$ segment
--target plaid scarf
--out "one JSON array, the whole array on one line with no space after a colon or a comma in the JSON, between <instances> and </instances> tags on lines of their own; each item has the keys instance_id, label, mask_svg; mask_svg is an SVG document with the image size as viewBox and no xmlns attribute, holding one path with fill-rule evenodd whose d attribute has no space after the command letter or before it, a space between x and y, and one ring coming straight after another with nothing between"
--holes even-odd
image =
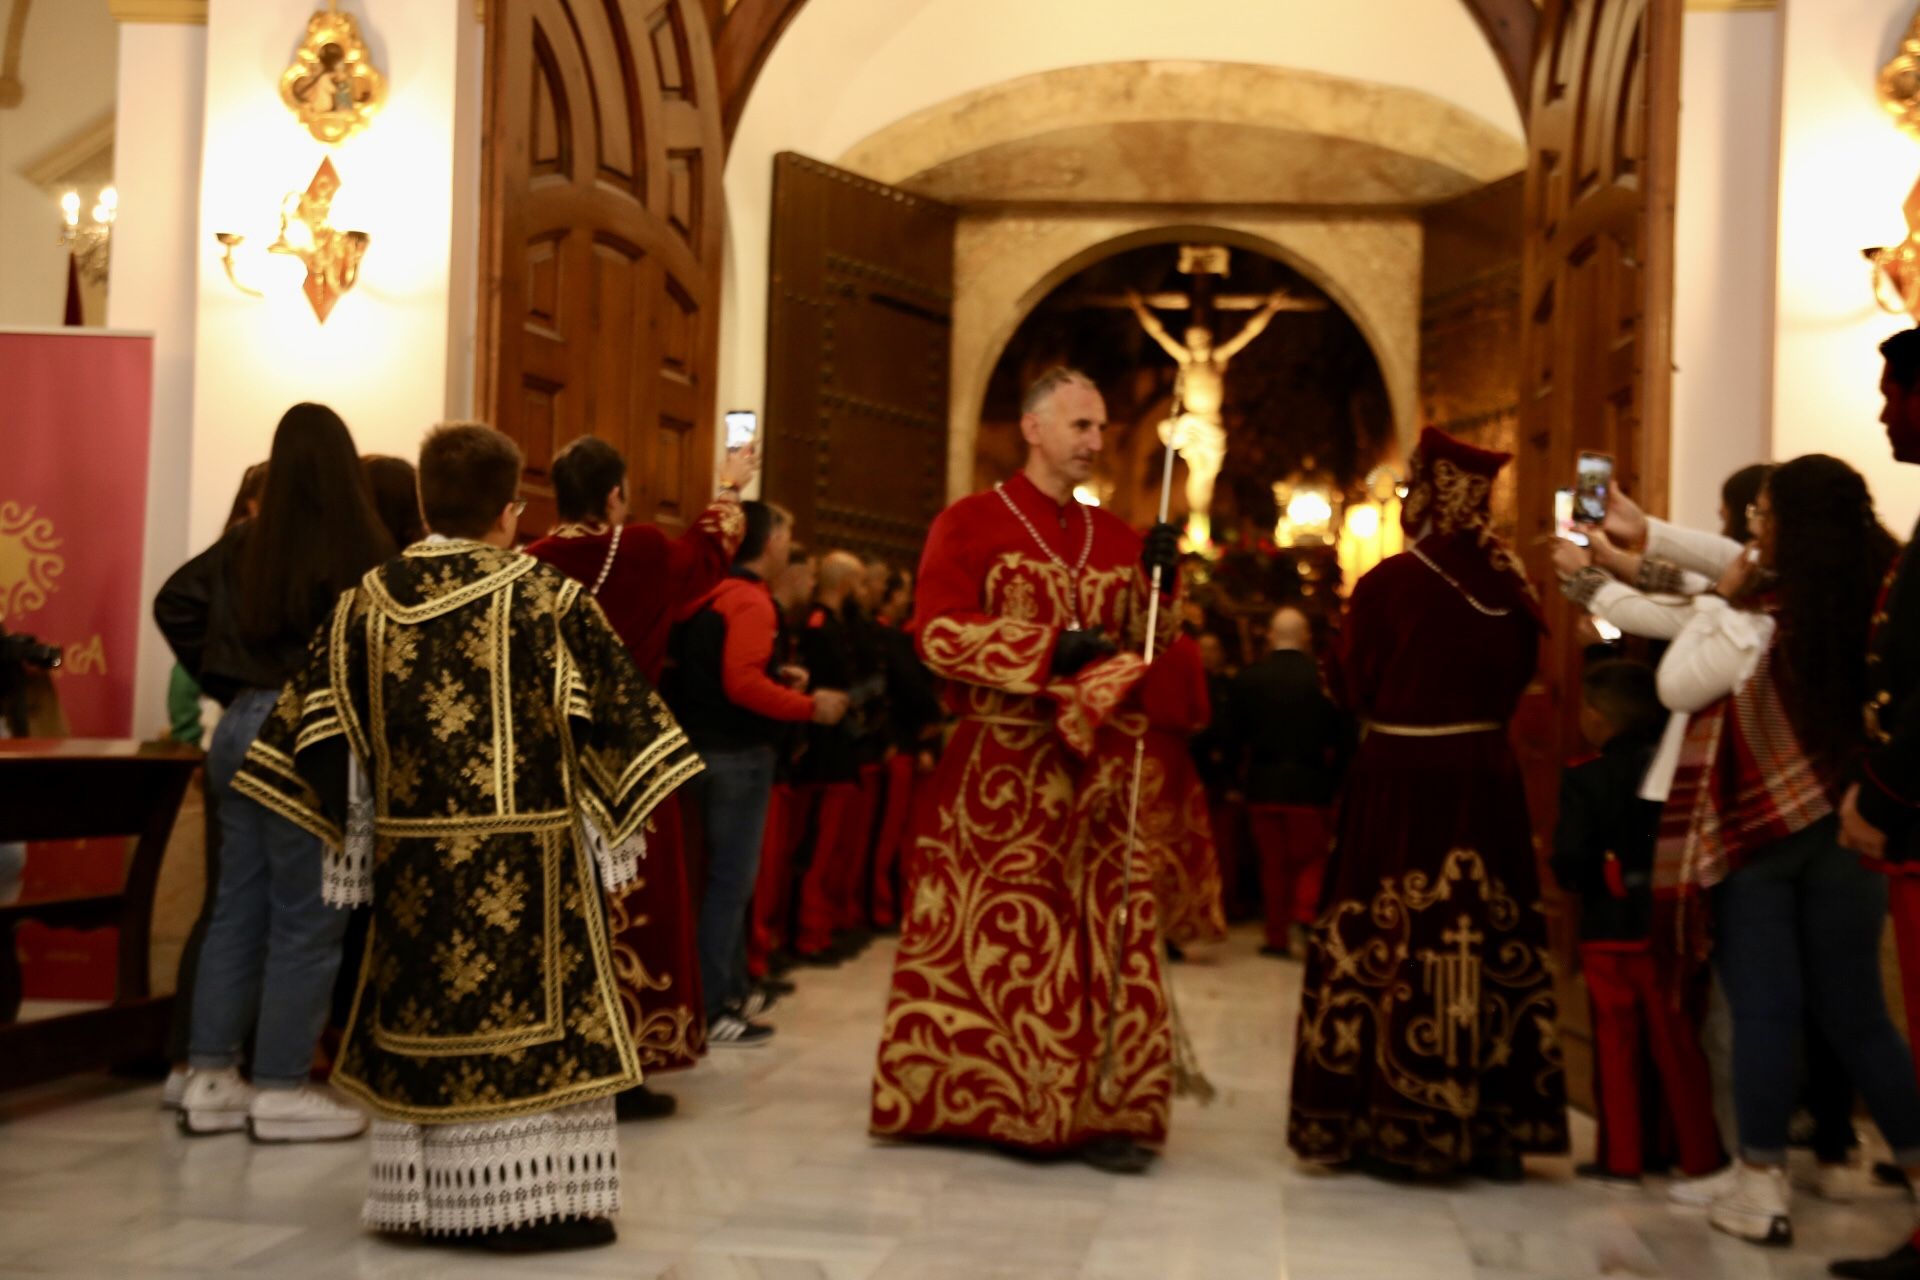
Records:
<instances>
[{"instance_id":1,"label":"plaid scarf","mask_svg":"<svg viewBox=\"0 0 1920 1280\"><path fill-rule=\"evenodd\" d=\"M1841 776L1830 761L1814 760L1803 747L1787 713L1775 676L1776 644L1763 654L1753 676L1739 689L1690 719L1670 794L1662 813L1653 870L1656 938L1672 938L1675 956L1686 969L1706 959L1711 943L1702 908L1705 891L1724 881L1759 851L1834 814L1841 792Z\"/></svg>"}]
</instances>

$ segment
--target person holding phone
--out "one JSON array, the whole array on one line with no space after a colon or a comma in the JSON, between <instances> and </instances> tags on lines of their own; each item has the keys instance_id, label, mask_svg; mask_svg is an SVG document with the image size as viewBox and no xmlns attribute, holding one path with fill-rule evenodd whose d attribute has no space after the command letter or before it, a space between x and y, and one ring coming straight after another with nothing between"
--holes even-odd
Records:
<instances>
[{"instance_id":1,"label":"person holding phone","mask_svg":"<svg viewBox=\"0 0 1920 1280\"><path fill-rule=\"evenodd\" d=\"M609 442L585 435L566 445L553 459L551 471L561 523L526 550L588 588L646 679L657 684L663 677L670 626L677 615L724 581L746 528L739 495L757 473L754 450L729 451L718 472L718 496L677 539L652 524L631 522L627 461ZM706 1045L695 927L687 884L679 800L670 795L654 813L647 873L623 893L609 897L609 916L623 1008L647 1073L685 1068L698 1060ZM639 1084L616 1097L617 1110L623 1119L657 1118L673 1113L676 1099Z\"/></svg>"},{"instance_id":2,"label":"person holding phone","mask_svg":"<svg viewBox=\"0 0 1920 1280\"><path fill-rule=\"evenodd\" d=\"M1788 1124L1798 1096L1798 1039L1806 1010L1816 1015L1901 1166L1920 1174L1920 1095L1909 1050L1887 1016L1877 952L1887 909L1886 882L1839 844L1846 769L1866 737L1857 712L1868 688L1867 636L1897 544L1879 523L1863 478L1838 458L1810 454L1775 468L1748 514L1755 539L1749 547L1649 518L1616 489L1603 532L1619 547L1638 548L1715 579L1715 590L1701 596L1659 668L1661 701L1690 717L1665 811L1655 861L1656 937L1676 943L1681 964L1704 958L1711 916L1714 965L1732 1012L1740 1158L1712 1187L1707 1217L1714 1228L1761 1244L1792 1241L1791 1190L1785 1170Z\"/></svg>"}]
</instances>

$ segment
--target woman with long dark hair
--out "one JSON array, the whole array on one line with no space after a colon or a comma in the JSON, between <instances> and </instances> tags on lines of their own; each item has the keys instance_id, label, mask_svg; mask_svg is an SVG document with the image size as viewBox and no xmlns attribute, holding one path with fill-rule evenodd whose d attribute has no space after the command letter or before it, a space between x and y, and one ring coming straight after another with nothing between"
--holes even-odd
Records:
<instances>
[{"instance_id":1,"label":"woman with long dark hair","mask_svg":"<svg viewBox=\"0 0 1920 1280\"><path fill-rule=\"evenodd\" d=\"M1714 592L1701 597L1659 669L1662 701L1691 717L1665 813L1654 875L1660 936L1680 941L1683 958L1704 952L1705 931L1695 908L1710 908L1714 965L1732 1012L1740 1159L1718 1182L1707 1211L1714 1227L1757 1243L1791 1241L1790 1192L1785 1170L1788 1125L1798 1094L1799 1043L1805 1014L1816 1017L1901 1165L1920 1172L1920 1099L1910 1053L1888 1017L1880 979L1879 944L1888 907L1886 881L1839 845L1837 810L1850 760L1863 744L1867 635L1883 580L1899 548L1880 523L1863 477L1839 459L1811 454L1774 468L1747 512L1751 544L1674 529L1616 501L1608 531L1718 581Z\"/></svg>"},{"instance_id":2,"label":"woman with long dark hair","mask_svg":"<svg viewBox=\"0 0 1920 1280\"><path fill-rule=\"evenodd\" d=\"M366 455L361 459L375 510L393 540L396 551L401 551L427 537L427 531L421 506L416 469L412 463L402 458L388 455Z\"/></svg>"},{"instance_id":3,"label":"woman with long dark hair","mask_svg":"<svg viewBox=\"0 0 1920 1280\"><path fill-rule=\"evenodd\" d=\"M193 1135L247 1129L259 1141L303 1141L351 1137L365 1130L364 1116L305 1085L337 968L348 914L321 901L321 843L285 818L231 788L234 776L287 680L304 660L309 640L339 594L392 554L394 545L374 509L353 440L341 419L324 405L300 404L287 411L276 431L257 517L238 523L213 547L177 572L156 599L155 616L180 662L226 709L212 739L206 770L221 839L220 870L194 984L187 1084L181 1110L181 1127ZM254 1042L251 1085L241 1080L236 1064L250 1035Z\"/></svg>"}]
</instances>

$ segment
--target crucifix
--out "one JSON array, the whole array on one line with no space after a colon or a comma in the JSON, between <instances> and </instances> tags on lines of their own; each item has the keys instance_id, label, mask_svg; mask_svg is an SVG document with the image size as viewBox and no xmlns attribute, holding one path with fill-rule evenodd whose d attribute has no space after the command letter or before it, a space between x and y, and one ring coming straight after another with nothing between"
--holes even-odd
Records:
<instances>
[{"instance_id":1,"label":"crucifix","mask_svg":"<svg viewBox=\"0 0 1920 1280\"><path fill-rule=\"evenodd\" d=\"M1225 376L1229 363L1263 332L1281 311L1308 312L1325 310L1325 301L1299 297L1283 289L1264 294L1222 294L1214 287L1229 274L1229 249L1216 245L1182 245L1178 270L1194 279L1189 293L1161 292L1145 295L1131 289L1118 300L1094 295L1082 300L1082 306L1123 306L1133 311L1145 331L1179 366L1174 395L1174 415L1158 425L1162 445L1175 449L1187 465L1188 541L1196 547L1211 543L1210 502L1227 449L1223 418ZM1212 326L1214 312L1245 311L1254 313L1229 340L1216 344ZM1183 342L1175 339L1155 311L1189 311Z\"/></svg>"}]
</instances>

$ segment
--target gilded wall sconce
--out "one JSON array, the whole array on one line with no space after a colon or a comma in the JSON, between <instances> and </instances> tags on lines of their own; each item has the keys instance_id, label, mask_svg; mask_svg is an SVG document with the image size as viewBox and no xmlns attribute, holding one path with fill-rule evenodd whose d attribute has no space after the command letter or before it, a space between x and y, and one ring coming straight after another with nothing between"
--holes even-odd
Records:
<instances>
[{"instance_id":1,"label":"gilded wall sconce","mask_svg":"<svg viewBox=\"0 0 1920 1280\"><path fill-rule=\"evenodd\" d=\"M386 100L386 78L373 66L353 17L338 11L336 0L328 0L327 9L313 13L293 63L281 77L280 90L283 101L316 140L329 144L339 144L364 129Z\"/></svg>"},{"instance_id":2,"label":"gilded wall sconce","mask_svg":"<svg viewBox=\"0 0 1920 1280\"><path fill-rule=\"evenodd\" d=\"M323 324L341 295L353 287L370 238L364 231L341 231L331 226L330 205L341 183L330 159L323 159L306 192L289 194L282 203L279 235L267 251L297 257L308 270L303 289L318 320Z\"/></svg>"},{"instance_id":3,"label":"gilded wall sconce","mask_svg":"<svg viewBox=\"0 0 1920 1280\"><path fill-rule=\"evenodd\" d=\"M323 159L307 191L289 193L281 204L278 235L266 252L295 257L307 268L303 290L318 321L324 325L340 296L354 287L370 238L364 231L340 231L331 224L331 202L341 183L330 159ZM264 293L243 283L236 272L235 251L245 242L242 235L222 231L215 236L222 246L222 264L229 281L242 293L258 298Z\"/></svg>"},{"instance_id":4,"label":"gilded wall sconce","mask_svg":"<svg viewBox=\"0 0 1920 1280\"><path fill-rule=\"evenodd\" d=\"M1881 308L1891 314L1920 317L1920 181L1916 181L1903 206L1908 235L1898 245L1866 249L1862 252L1872 265L1875 298Z\"/></svg>"},{"instance_id":5,"label":"gilded wall sconce","mask_svg":"<svg viewBox=\"0 0 1920 1280\"><path fill-rule=\"evenodd\" d=\"M1883 68L1878 81L1879 95L1883 106L1896 120L1900 129L1920 139L1920 13L1917 13L1893 59Z\"/></svg>"}]
</instances>

